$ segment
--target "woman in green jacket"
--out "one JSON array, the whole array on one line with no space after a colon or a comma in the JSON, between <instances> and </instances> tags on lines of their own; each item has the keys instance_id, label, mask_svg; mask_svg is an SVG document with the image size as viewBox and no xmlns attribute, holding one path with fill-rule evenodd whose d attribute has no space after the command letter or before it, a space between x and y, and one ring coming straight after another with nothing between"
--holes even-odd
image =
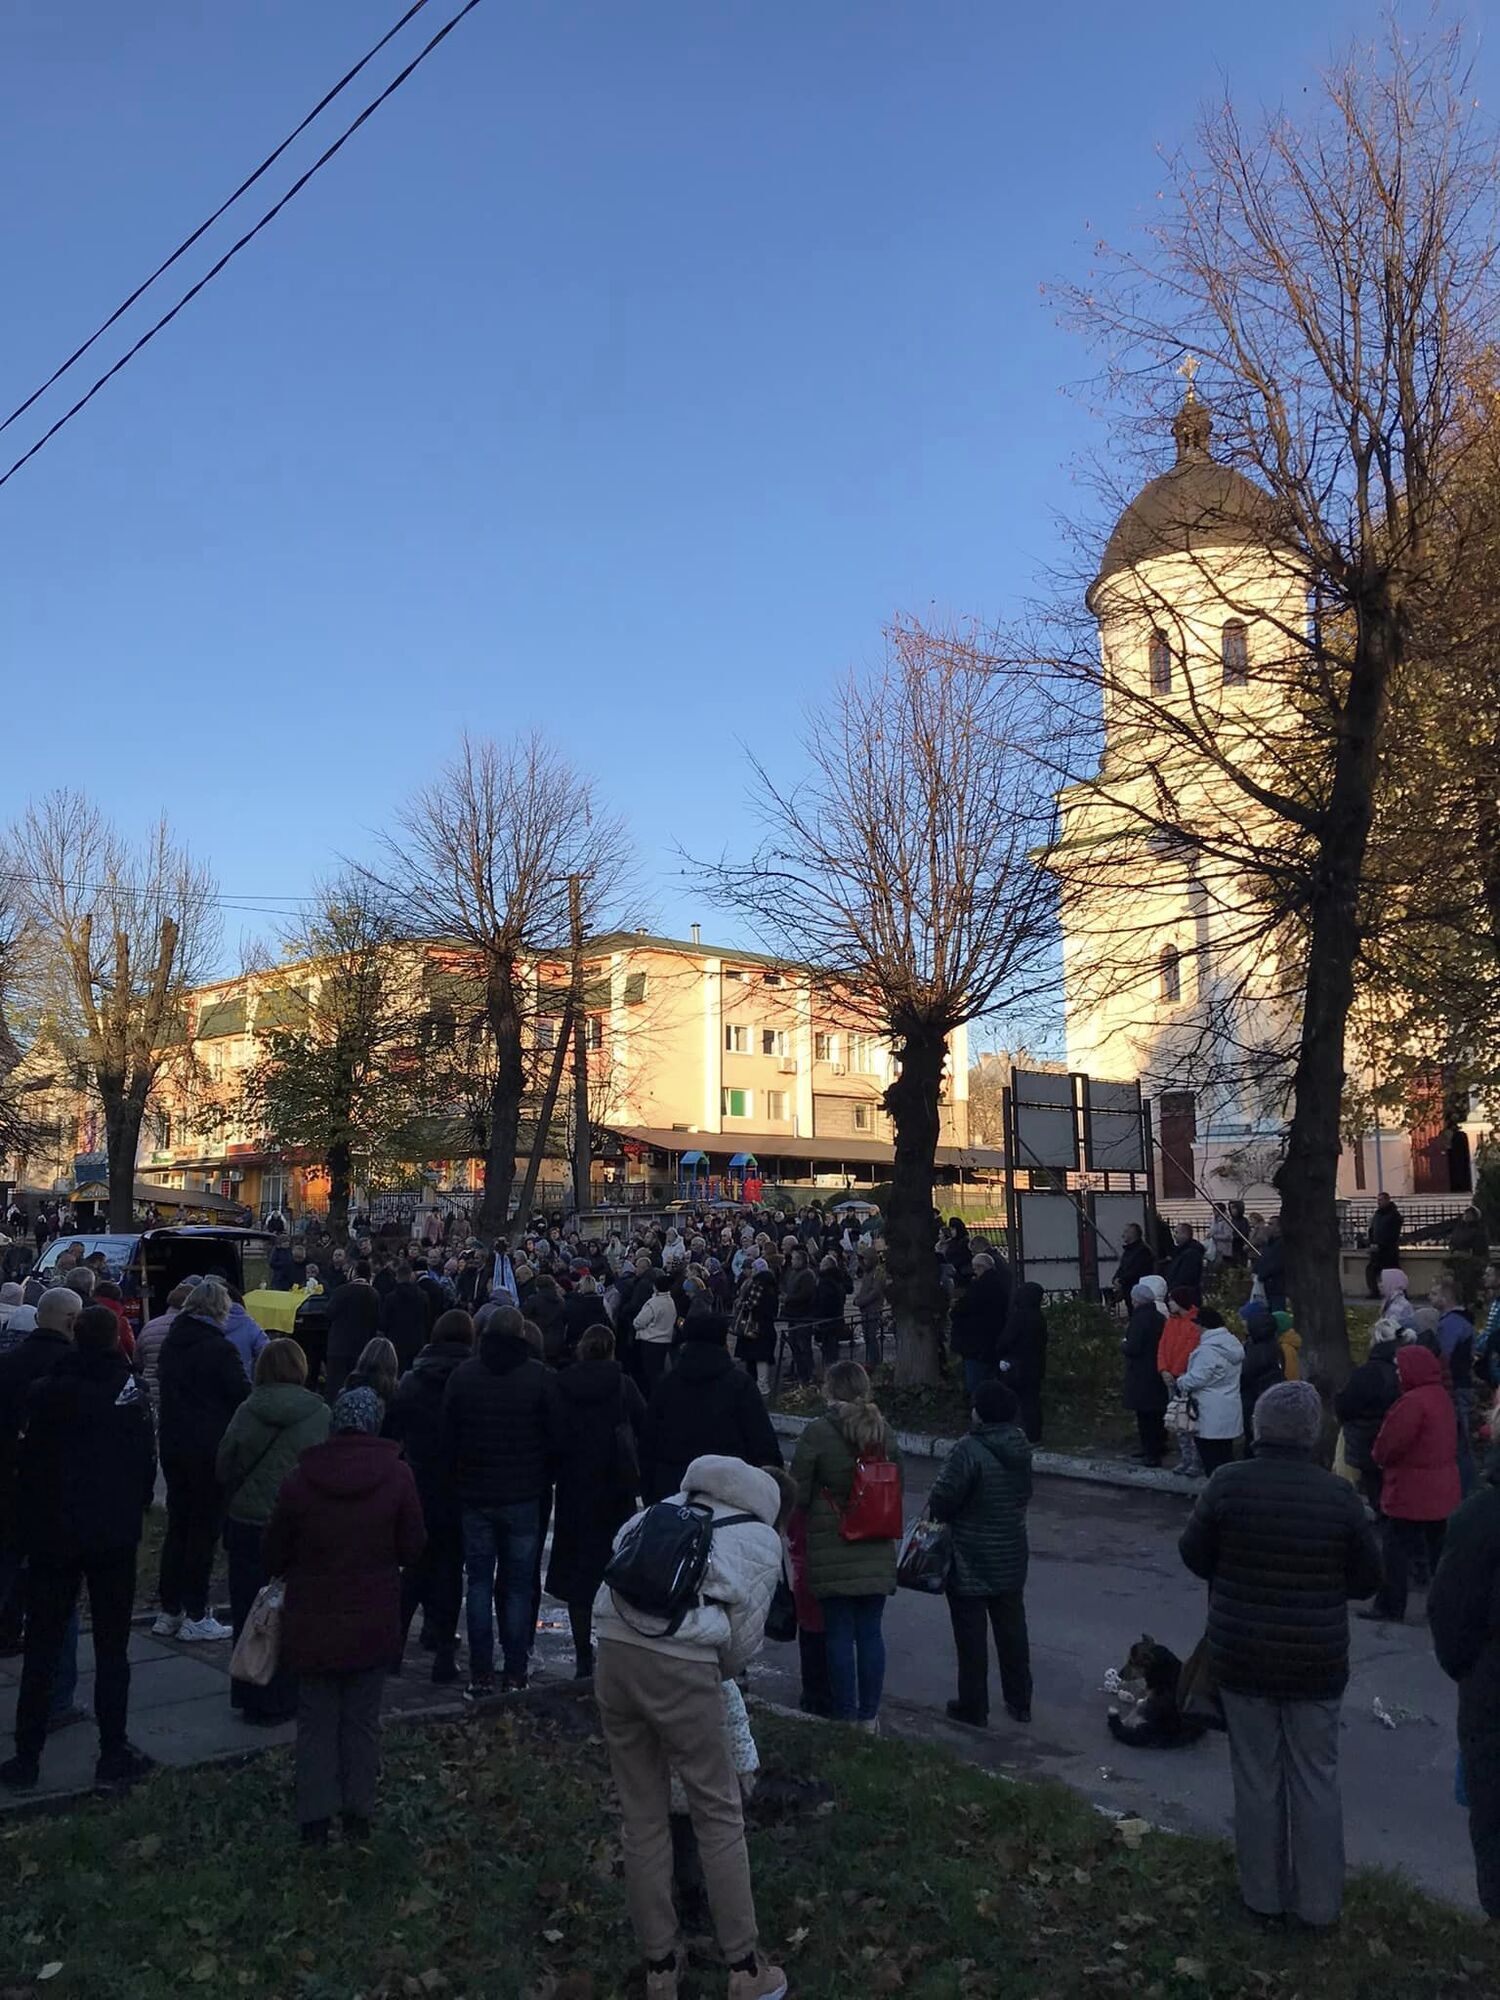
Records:
<instances>
[{"instance_id":1,"label":"woman in green jacket","mask_svg":"<svg viewBox=\"0 0 1500 2000\"><path fill-rule=\"evenodd\" d=\"M854 1722L876 1734L885 1667L882 1621L885 1601L895 1591L898 1541L845 1541L839 1529L860 1456L883 1457L900 1464L895 1435L872 1400L868 1374L859 1364L840 1361L826 1372L827 1414L813 1421L801 1435L792 1464L798 1503L807 1515L806 1572L808 1590L819 1602L824 1616L833 1719Z\"/></svg>"},{"instance_id":2,"label":"woman in green jacket","mask_svg":"<svg viewBox=\"0 0 1500 2000\"><path fill-rule=\"evenodd\" d=\"M947 1590L958 1665L958 1699L947 1704L949 1717L979 1727L987 1726L989 1705L987 1624L993 1629L1005 1708L1017 1723L1030 1721L1032 1682L1023 1594L1028 1564L1026 1509L1031 1493L1031 1445L1019 1422L1020 1406L1014 1393L1000 1381L985 1381L975 1391L972 1429L948 1456L928 1498L928 1514L950 1526L953 1562Z\"/></svg>"},{"instance_id":3,"label":"woman in green jacket","mask_svg":"<svg viewBox=\"0 0 1500 2000\"><path fill-rule=\"evenodd\" d=\"M327 1439L331 1412L323 1398L306 1388L307 1360L301 1345L291 1338L270 1340L257 1358L253 1388L231 1419L218 1448L215 1470L227 1504L224 1538L228 1564L232 1627L236 1641L265 1578L260 1546L281 1485L307 1447ZM279 1669L265 1687L231 1678L230 1701L248 1723L269 1726L293 1719L298 1705L295 1678Z\"/></svg>"}]
</instances>

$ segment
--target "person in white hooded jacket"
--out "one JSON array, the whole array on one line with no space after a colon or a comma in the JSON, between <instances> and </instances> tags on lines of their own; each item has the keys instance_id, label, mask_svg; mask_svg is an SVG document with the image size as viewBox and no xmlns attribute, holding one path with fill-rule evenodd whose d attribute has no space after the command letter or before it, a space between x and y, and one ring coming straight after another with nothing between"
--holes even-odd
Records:
<instances>
[{"instance_id":1,"label":"person in white hooded jacket","mask_svg":"<svg viewBox=\"0 0 1500 2000\"><path fill-rule=\"evenodd\" d=\"M670 1774L675 1770L685 1792L718 1941L730 1971L729 2000L780 2000L787 1990L785 1973L760 1957L739 1784L726 1737L720 1683L740 1673L762 1644L765 1620L785 1560L777 1524L782 1492L770 1474L736 1459L704 1455L689 1465L679 1499L707 1503L718 1523L698 1603L669 1636L663 1622L619 1602L606 1581L595 1600L596 1698L621 1809L625 1886L632 1927L646 1960L648 2000L676 2000L684 1958L672 1892L673 1852L669 1818ZM615 1537L618 1549L641 1516L635 1515Z\"/></svg>"},{"instance_id":2,"label":"person in white hooded jacket","mask_svg":"<svg viewBox=\"0 0 1500 2000\"><path fill-rule=\"evenodd\" d=\"M1200 1461L1207 1476L1233 1459L1235 1442L1243 1435L1244 1423L1240 1386L1244 1352L1241 1342L1225 1325L1219 1312L1205 1306L1198 1314L1203 1333L1183 1372L1177 1379L1177 1389L1196 1398L1198 1413L1196 1440Z\"/></svg>"}]
</instances>

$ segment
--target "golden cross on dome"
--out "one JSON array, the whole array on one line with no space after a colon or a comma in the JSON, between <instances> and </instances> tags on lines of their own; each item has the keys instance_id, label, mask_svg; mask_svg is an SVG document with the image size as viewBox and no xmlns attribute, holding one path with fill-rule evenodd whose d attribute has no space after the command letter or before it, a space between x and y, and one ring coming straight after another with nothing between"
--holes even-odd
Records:
<instances>
[{"instance_id":1,"label":"golden cross on dome","mask_svg":"<svg viewBox=\"0 0 1500 2000\"><path fill-rule=\"evenodd\" d=\"M1200 365L1199 357L1189 352L1177 372L1185 378L1187 386L1187 396L1192 399L1195 395L1195 377Z\"/></svg>"}]
</instances>

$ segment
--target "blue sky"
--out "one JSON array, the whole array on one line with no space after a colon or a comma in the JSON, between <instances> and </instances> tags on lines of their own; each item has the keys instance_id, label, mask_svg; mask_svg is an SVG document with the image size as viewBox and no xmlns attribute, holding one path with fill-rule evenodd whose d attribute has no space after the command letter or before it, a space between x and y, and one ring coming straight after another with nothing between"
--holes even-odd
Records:
<instances>
[{"instance_id":1,"label":"blue sky","mask_svg":"<svg viewBox=\"0 0 1500 2000\"><path fill-rule=\"evenodd\" d=\"M1295 97L1319 61L1376 10L1274 0L1248 11L1183 5L1011 8L992 0L487 1L253 247L25 471L0 491L6 777L0 809L69 776L133 829L164 808L232 895L295 896L435 771L464 728L497 736L541 725L630 817L661 926L725 928L676 874L675 841L711 850L748 838L739 738L788 771L798 711L851 662L872 657L891 613L930 607L997 617L1054 552L1056 518L1091 505L1074 468L1106 435L1083 394L1089 359L1039 295L1043 283L1081 270L1095 235L1125 236L1155 205L1158 145L1181 139L1223 71L1243 98ZM0 320L0 396L7 411L208 211L401 11L396 0L9 1L0 30L0 167L8 309ZM436 0L400 42L409 53L453 5Z\"/></svg>"}]
</instances>

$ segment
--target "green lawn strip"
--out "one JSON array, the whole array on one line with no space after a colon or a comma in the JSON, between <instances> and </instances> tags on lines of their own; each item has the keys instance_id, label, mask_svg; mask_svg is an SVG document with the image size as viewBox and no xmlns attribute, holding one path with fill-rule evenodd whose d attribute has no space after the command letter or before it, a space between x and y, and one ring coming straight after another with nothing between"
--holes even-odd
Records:
<instances>
[{"instance_id":1,"label":"green lawn strip","mask_svg":"<svg viewBox=\"0 0 1500 2000\"><path fill-rule=\"evenodd\" d=\"M160 1773L125 1801L5 1823L0 1832L0 1996L80 1994L98 2000L161 2000L197 1990L258 2000L422 2000L606 2000L641 1991L623 1914L616 1825L591 1708L562 1689L537 1708L388 1731L380 1824L369 1850L299 1851L290 1818L290 1756L276 1752L243 1767ZM1386 1878L1356 1879L1342 1930L1330 1935L1263 1933L1240 1913L1228 1849L1217 1843L1117 1826L1059 1787L1002 1782L926 1747L790 1722L756 1711L765 1781L752 1811L752 1857L766 1943L785 1958L799 2000L897 1993L935 2000L980 1996L1146 1996L1146 2000L1374 2000L1400 1992L1478 1996L1500 1992L1500 1948L1479 1924ZM689 1994L722 1994L724 1977L707 1950L696 1962Z\"/></svg>"}]
</instances>

